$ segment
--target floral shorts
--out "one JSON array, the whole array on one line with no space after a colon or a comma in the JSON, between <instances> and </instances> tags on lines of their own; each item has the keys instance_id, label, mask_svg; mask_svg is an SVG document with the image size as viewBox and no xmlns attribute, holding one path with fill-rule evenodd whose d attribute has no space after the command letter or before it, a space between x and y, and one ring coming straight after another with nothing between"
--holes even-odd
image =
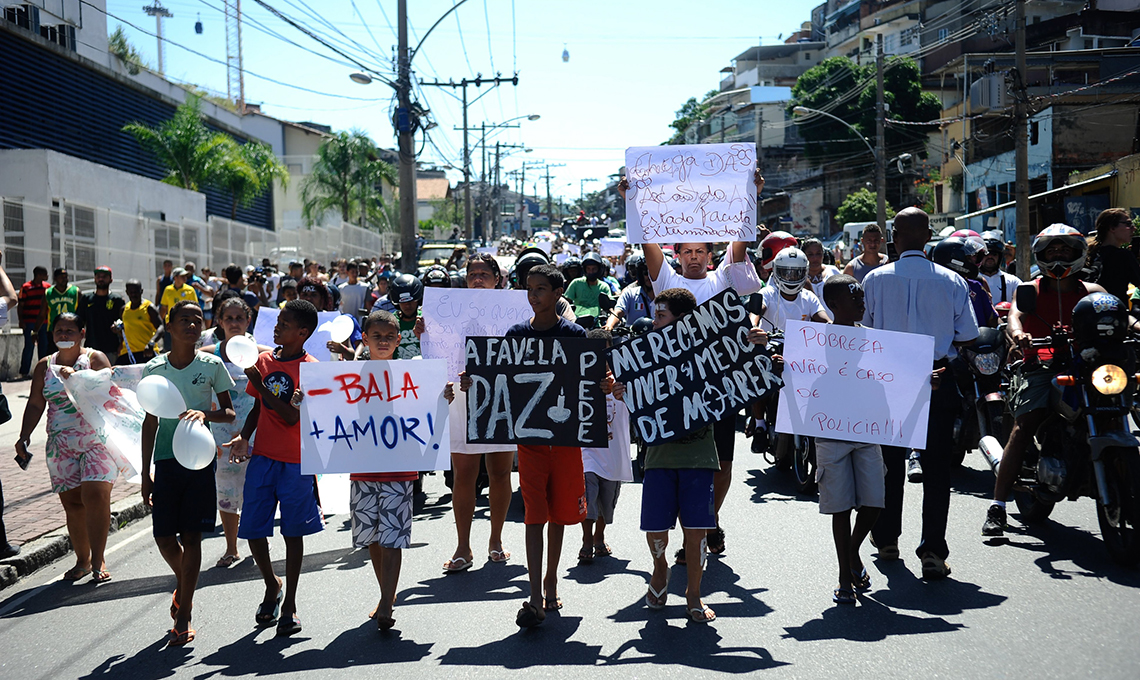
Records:
<instances>
[{"instance_id":1,"label":"floral shorts","mask_svg":"<svg viewBox=\"0 0 1140 680\"><path fill-rule=\"evenodd\" d=\"M86 436L69 433L56 433L50 435L46 448L46 460L53 493L60 493L79 488L82 482L114 482L120 473L119 467L110 451L94 435Z\"/></svg>"},{"instance_id":2,"label":"floral shorts","mask_svg":"<svg viewBox=\"0 0 1140 680\"><path fill-rule=\"evenodd\" d=\"M242 500L248 461L236 464L229 461L228 449L223 449L224 453L218 460L216 474L217 504L219 510L233 514L239 514L242 506Z\"/></svg>"},{"instance_id":3,"label":"floral shorts","mask_svg":"<svg viewBox=\"0 0 1140 680\"><path fill-rule=\"evenodd\" d=\"M403 549L411 547L411 533L414 481L359 481L350 481L350 502L351 526L354 548L366 548L375 542L381 547Z\"/></svg>"}]
</instances>

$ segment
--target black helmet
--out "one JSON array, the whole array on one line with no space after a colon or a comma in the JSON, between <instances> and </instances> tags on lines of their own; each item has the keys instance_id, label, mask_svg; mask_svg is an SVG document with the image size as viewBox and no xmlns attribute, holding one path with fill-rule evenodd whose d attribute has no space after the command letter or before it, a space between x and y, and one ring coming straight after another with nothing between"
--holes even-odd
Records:
<instances>
[{"instance_id":1,"label":"black helmet","mask_svg":"<svg viewBox=\"0 0 1140 680\"><path fill-rule=\"evenodd\" d=\"M1096 292L1085 296L1073 307L1072 318L1074 337L1081 346L1086 348L1105 340L1121 342L1127 338L1129 323L1129 314L1127 306L1116 296L1103 292Z\"/></svg>"},{"instance_id":2,"label":"black helmet","mask_svg":"<svg viewBox=\"0 0 1140 680\"><path fill-rule=\"evenodd\" d=\"M416 276L409 274L402 274L393 280L389 288L388 297L393 304L399 304L405 302L418 301L422 302L424 287L423 283Z\"/></svg>"},{"instance_id":3,"label":"black helmet","mask_svg":"<svg viewBox=\"0 0 1140 680\"><path fill-rule=\"evenodd\" d=\"M960 237L948 237L938 242L934 247L931 259L937 264L941 265L967 278L975 278L979 272L975 253L976 247L964 238Z\"/></svg>"},{"instance_id":4,"label":"black helmet","mask_svg":"<svg viewBox=\"0 0 1140 680\"><path fill-rule=\"evenodd\" d=\"M582 263L583 267L589 263L593 263L599 266L599 268L603 267L603 260L601 256L596 252L588 252L582 259Z\"/></svg>"},{"instance_id":5,"label":"black helmet","mask_svg":"<svg viewBox=\"0 0 1140 680\"><path fill-rule=\"evenodd\" d=\"M512 283L516 288L525 288L527 274L532 267L545 264L549 264L549 260L544 251L537 249L529 249L519 256L514 265L514 277Z\"/></svg>"},{"instance_id":6,"label":"black helmet","mask_svg":"<svg viewBox=\"0 0 1140 680\"><path fill-rule=\"evenodd\" d=\"M631 325L631 335L640 335L652 329L653 321L650 317L641 317Z\"/></svg>"},{"instance_id":7,"label":"black helmet","mask_svg":"<svg viewBox=\"0 0 1140 680\"><path fill-rule=\"evenodd\" d=\"M627 282L634 283L640 282L640 278L642 273L647 271L647 267L643 256L636 255L630 257L626 262L626 277Z\"/></svg>"},{"instance_id":8,"label":"black helmet","mask_svg":"<svg viewBox=\"0 0 1140 680\"><path fill-rule=\"evenodd\" d=\"M582 274L582 267L583 263L581 259L576 256L570 256L559 266L560 270L567 281L567 283L574 278L579 278ZM577 273L571 276L570 271L577 268Z\"/></svg>"},{"instance_id":9,"label":"black helmet","mask_svg":"<svg viewBox=\"0 0 1140 680\"><path fill-rule=\"evenodd\" d=\"M423 277L424 286L450 288L451 286L451 279L448 271L443 267L439 265L433 265L426 270Z\"/></svg>"},{"instance_id":10,"label":"black helmet","mask_svg":"<svg viewBox=\"0 0 1140 680\"><path fill-rule=\"evenodd\" d=\"M466 279L466 270L458 272L450 272L450 288L467 288Z\"/></svg>"}]
</instances>

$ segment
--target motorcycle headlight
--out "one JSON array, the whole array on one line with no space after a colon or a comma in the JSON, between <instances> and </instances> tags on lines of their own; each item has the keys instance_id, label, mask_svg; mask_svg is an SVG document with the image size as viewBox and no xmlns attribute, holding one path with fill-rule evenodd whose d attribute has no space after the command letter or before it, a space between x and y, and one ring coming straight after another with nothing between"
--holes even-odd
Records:
<instances>
[{"instance_id":1,"label":"motorcycle headlight","mask_svg":"<svg viewBox=\"0 0 1140 680\"><path fill-rule=\"evenodd\" d=\"M1115 395L1121 393L1127 385L1127 377L1123 369L1118 366L1111 364L1105 364L1095 369L1092 375L1091 381L1094 388L1100 393L1104 395Z\"/></svg>"},{"instance_id":2,"label":"motorcycle headlight","mask_svg":"<svg viewBox=\"0 0 1140 680\"><path fill-rule=\"evenodd\" d=\"M983 375L989 376L997 373L1001 366L1001 363L998 354L994 353L986 354L974 354L973 359L974 367Z\"/></svg>"}]
</instances>

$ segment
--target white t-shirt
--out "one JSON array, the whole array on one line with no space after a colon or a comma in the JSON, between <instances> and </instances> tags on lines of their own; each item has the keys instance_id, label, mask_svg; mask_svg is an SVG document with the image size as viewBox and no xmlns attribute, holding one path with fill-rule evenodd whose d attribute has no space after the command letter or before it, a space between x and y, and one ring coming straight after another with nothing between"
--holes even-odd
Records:
<instances>
[{"instance_id":1,"label":"white t-shirt","mask_svg":"<svg viewBox=\"0 0 1140 680\"><path fill-rule=\"evenodd\" d=\"M633 482L631 458L631 447L629 413L628 409L624 402L615 399L612 394L606 397L606 406L609 437L609 446L605 448L582 448L583 464L584 472L592 472L604 479L612 481Z\"/></svg>"},{"instance_id":2,"label":"white t-shirt","mask_svg":"<svg viewBox=\"0 0 1140 680\"><path fill-rule=\"evenodd\" d=\"M677 273L666 263L662 264L657 278L652 282L654 291L658 295L664 290L671 288L684 288L692 292L698 305L702 304L731 286L727 272L730 258L726 256L716 270L708 272L704 279L688 279Z\"/></svg>"},{"instance_id":3,"label":"white t-shirt","mask_svg":"<svg viewBox=\"0 0 1140 680\"><path fill-rule=\"evenodd\" d=\"M788 301L781 295L777 286L769 285L762 289L760 293L766 308L762 319L768 325L761 324L765 331L770 331L775 329L784 330L786 325L786 321L790 319L795 320L809 321L817 312L826 312L820 300L813 292L801 290L794 301Z\"/></svg>"},{"instance_id":4,"label":"white t-shirt","mask_svg":"<svg viewBox=\"0 0 1140 680\"><path fill-rule=\"evenodd\" d=\"M340 305L340 309L342 313L351 315L359 319L361 315L361 309L364 308L367 298L371 291L371 286L359 281L355 284L346 282L337 287L341 294Z\"/></svg>"},{"instance_id":5,"label":"white t-shirt","mask_svg":"<svg viewBox=\"0 0 1140 680\"><path fill-rule=\"evenodd\" d=\"M1003 301L1011 303L1013 302L1016 289L1022 282L1018 277L1010 274L1004 273L1000 271L991 276L979 272L979 277L986 282L989 288L992 300L995 305ZM1003 300L1003 285L1005 296Z\"/></svg>"}]
</instances>

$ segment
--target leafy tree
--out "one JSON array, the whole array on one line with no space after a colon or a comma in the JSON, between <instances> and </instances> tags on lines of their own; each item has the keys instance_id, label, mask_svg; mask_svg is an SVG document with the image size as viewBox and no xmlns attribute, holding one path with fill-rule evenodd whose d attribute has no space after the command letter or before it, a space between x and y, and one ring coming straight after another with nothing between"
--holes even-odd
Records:
<instances>
[{"instance_id":1,"label":"leafy tree","mask_svg":"<svg viewBox=\"0 0 1140 680\"><path fill-rule=\"evenodd\" d=\"M138 143L153 154L160 165L166 169L167 173L162 182L195 191L212 183L215 177L229 160L228 150L234 141L225 134L210 131L203 122L198 98L192 96L175 111L174 116L153 128L138 122L127 123L122 129L134 136Z\"/></svg>"},{"instance_id":2,"label":"leafy tree","mask_svg":"<svg viewBox=\"0 0 1140 680\"><path fill-rule=\"evenodd\" d=\"M704 119L709 107L707 102L714 96L719 94L719 90L709 90L699 102L695 97L689 98L681 108L675 112L675 119L670 125L675 131L672 137L664 144L671 145L685 144L685 130L693 123Z\"/></svg>"},{"instance_id":3,"label":"leafy tree","mask_svg":"<svg viewBox=\"0 0 1140 680\"><path fill-rule=\"evenodd\" d=\"M287 168L274 154L271 147L261 142L251 141L244 144L238 144L230 138L226 149L227 161L220 169L215 183L230 194L232 201L230 218L235 220L238 206L247 207L261 194L272 187L274 180L280 180L283 186L288 186L289 174Z\"/></svg>"},{"instance_id":4,"label":"leafy tree","mask_svg":"<svg viewBox=\"0 0 1140 680\"><path fill-rule=\"evenodd\" d=\"M134 45L130 43L121 24L108 38L108 46L109 52L118 58L123 64L129 74L136 75L140 73L143 68L148 68L141 54Z\"/></svg>"},{"instance_id":5,"label":"leafy tree","mask_svg":"<svg viewBox=\"0 0 1140 680\"><path fill-rule=\"evenodd\" d=\"M864 187L847 196L836 212L836 221L841 225L853 222L871 222L877 220L877 195ZM886 211L888 216L894 214L895 210L887 202Z\"/></svg>"},{"instance_id":6,"label":"leafy tree","mask_svg":"<svg viewBox=\"0 0 1140 680\"><path fill-rule=\"evenodd\" d=\"M873 143L876 132L876 85L874 64L859 65L846 57L832 57L821 62L801 75L792 89L793 100L789 104L789 114L795 105L827 111L850 124ZM884 96L888 120L923 121L938 119L941 109L939 99L934 94L922 91L919 67L910 57L888 57L884 71ZM816 163L865 151L865 146L848 127L824 116L815 116L813 120L799 125L799 132L806 142L805 154ZM884 131L887 157L908 152L924 157L927 134L937 126L888 125Z\"/></svg>"},{"instance_id":7,"label":"leafy tree","mask_svg":"<svg viewBox=\"0 0 1140 680\"><path fill-rule=\"evenodd\" d=\"M380 187L384 181L396 186L397 174L394 166L379 159L372 142L361 130L339 132L325 141L318 150L311 174L305 179L302 188L302 215L307 224L313 225L328 211L337 211L343 221L350 222L356 215L362 225L372 224L384 230L390 226L391 217L385 207Z\"/></svg>"}]
</instances>

